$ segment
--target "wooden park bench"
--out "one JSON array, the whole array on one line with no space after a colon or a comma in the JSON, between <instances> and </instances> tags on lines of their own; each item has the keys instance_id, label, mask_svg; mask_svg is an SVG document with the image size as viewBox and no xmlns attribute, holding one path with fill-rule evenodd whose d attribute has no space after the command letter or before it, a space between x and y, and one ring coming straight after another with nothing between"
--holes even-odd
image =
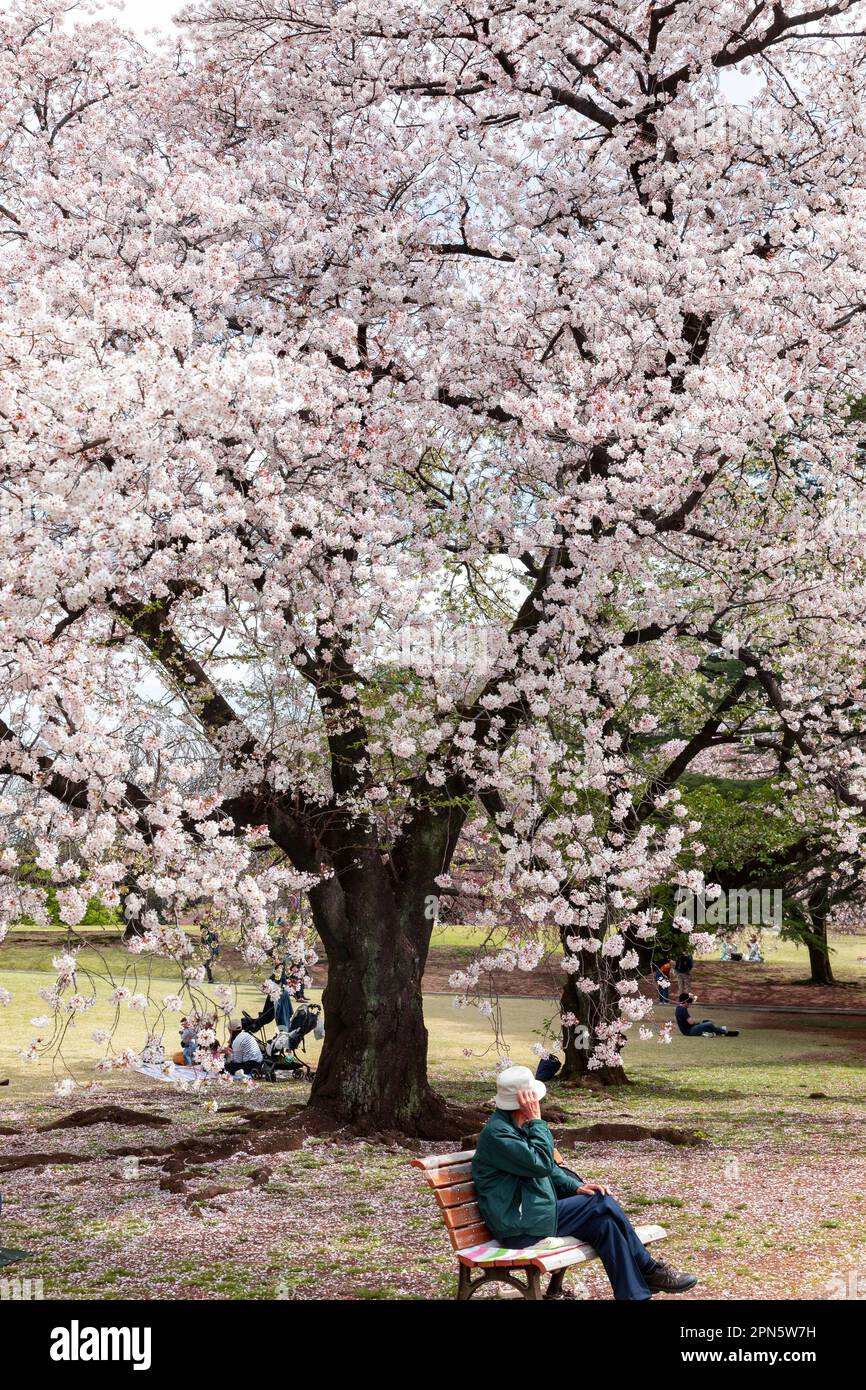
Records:
<instances>
[{"instance_id":1,"label":"wooden park bench","mask_svg":"<svg viewBox=\"0 0 866 1390\"><path fill-rule=\"evenodd\" d=\"M498 1281L518 1289L525 1300L555 1299L561 1295L565 1272L569 1268L599 1258L594 1248L574 1237L550 1237L524 1249L504 1249L494 1240L481 1217L471 1171L474 1149L414 1159L412 1165L422 1170L434 1193L459 1264L458 1300L468 1300L485 1283ZM636 1227L639 1238L645 1243L666 1238L667 1233L660 1225ZM551 1276L546 1290L542 1292L542 1274ZM525 1274L525 1282L514 1276L519 1272ZM555 1152L556 1162L561 1162L559 1154Z\"/></svg>"}]
</instances>

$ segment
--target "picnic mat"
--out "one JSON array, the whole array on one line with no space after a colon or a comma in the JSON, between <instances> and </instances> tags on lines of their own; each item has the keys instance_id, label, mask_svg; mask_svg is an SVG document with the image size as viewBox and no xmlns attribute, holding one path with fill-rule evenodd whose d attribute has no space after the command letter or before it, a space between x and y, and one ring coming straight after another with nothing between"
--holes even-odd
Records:
<instances>
[{"instance_id":1,"label":"picnic mat","mask_svg":"<svg viewBox=\"0 0 866 1390\"><path fill-rule=\"evenodd\" d=\"M166 1082L195 1081L199 1074L194 1067L179 1066L171 1061L163 1065L152 1063L141 1064L134 1070L158 1080Z\"/></svg>"},{"instance_id":2,"label":"picnic mat","mask_svg":"<svg viewBox=\"0 0 866 1390\"><path fill-rule=\"evenodd\" d=\"M167 1068L159 1064L147 1063L136 1067L136 1071L157 1080L173 1083L182 1082L192 1082L204 1078L206 1074L194 1068L168 1063ZM289 1072L277 1072L277 1080L291 1080ZM239 1075L234 1081L241 1082L245 1079Z\"/></svg>"}]
</instances>

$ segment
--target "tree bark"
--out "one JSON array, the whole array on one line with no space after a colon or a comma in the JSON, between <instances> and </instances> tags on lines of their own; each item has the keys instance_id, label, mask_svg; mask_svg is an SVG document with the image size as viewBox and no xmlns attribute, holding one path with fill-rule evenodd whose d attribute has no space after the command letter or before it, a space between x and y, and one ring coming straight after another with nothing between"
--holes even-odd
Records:
<instances>
[{"instance_id":1,"label":"tree bark","mask_svg":"<svg viewBox=\"0 0 866 1390\"><path fill-rule=\"evenodd\" d=\"M451 1138L445 1102L430 1088L427 1078L428 1036L423 1017L422 982L434 921L435 875L446 871L463 819L453 812L440 823L433 819L418 827L402 863L390 864L375 844L342 846L333 855L337 871L309 891L314 924L328 957L328 982L323 995L325 1038L309 1102L364 1133L386 1130L430 1138Z\"/></svg>"},{"instance_id":2,"label":"tree bark","mask_svg":"<svg viewBox=\"0 0 866 1390\"><path fill-rule=\"evenodd\" d=\"M361 1126L365 1130L395 1130L412 1135L423 1133L442 1105L435 1100L427 1082L428 1034L424 1023L421 984L423 964L412 944L383 923L352 931L348 939L337 941L318 918L315 924L327 949L328 981L323 997L326 1030L322 1053L312 1088L311 1104L324 1106L344 1122Z\"/></svg>"},{"instance_id":3,"label":"tree bark","mask_svg":"<svg viewBox=\"0 0 866 1390\"><path fill-rule=\"evenodd\" d=\"M629 1084L624 1068L606 1066L592 1069L588 1066L597 1025L618 1016L612 982L601 976L597 970L592 974L598 979L599 991L587 993L578 989L575 975L567 973L560 1000L561 1012L574 1014L578 1020L578 1027L563 1027L562 1034L565 1059L558 1078L574 1083L610 1087ZM593 964L599 958L593 957Z\"/></svg>"},{"instance_id":4,"label":"tree bark","mask_svg":"<svg viewBox=\"0 0 866 1390\"><path fill-rule=\"evenodd\" d=\"M822 903L810 907L810 934L807 940L811 974L810 983L821 985L832 985L836 983L833 974L829 956L829 947L827 935L827 907Z\"/></svg>"}]
</instances>

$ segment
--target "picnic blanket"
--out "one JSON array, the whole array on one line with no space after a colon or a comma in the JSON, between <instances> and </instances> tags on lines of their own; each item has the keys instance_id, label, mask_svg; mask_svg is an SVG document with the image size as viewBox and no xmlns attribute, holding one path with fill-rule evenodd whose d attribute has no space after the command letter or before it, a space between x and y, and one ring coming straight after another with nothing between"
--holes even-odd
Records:
<instances>
[{"instance_id":1,"label":"picnic blanket","mask_svg":"<svg viewBox=\"0 0 866 1390\"><path fill-rule=\"evenodd\" d=\"M166 1064L146 1063L139 1065L135 1070L154 1079L175 1084L179 1082L192 1082L214 1076L196 1068L178 1065L172 1062ZM281 1081L290 1079L290 1073L277 1072L276 1079ZM246 1079L241 1073L233 1079L237 1082L242 1082Z\"/></svg>"},{"instance_id":2,"label":"picnic blanket","mask_svg":"<svg viewBox=\"0 0 866 1390\"><path fill-rule=\"evenodd\" d=\"M164 1064L147 1063L142 1064L134 1070L161 1081L175 1083L182 1081L193 1082L202 1074L195 1067L180 1066L170 1061Z\"/></svg>"}]
</instances>

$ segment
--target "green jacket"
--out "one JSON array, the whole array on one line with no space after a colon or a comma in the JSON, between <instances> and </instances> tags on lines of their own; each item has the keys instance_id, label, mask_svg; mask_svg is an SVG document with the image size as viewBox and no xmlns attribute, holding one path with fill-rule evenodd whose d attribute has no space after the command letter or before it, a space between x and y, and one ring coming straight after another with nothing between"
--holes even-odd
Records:
<instances>
[{"instance_id":1,"label":"green jacket","mask_svg":"<svg viewBox=\"0 0 866 1390\"><path fill-rule=\"evenodd\" d=\"M507 1247L523 1247L557 1232L557 1200L574 1195L581 1182L560 1168L554 1160L554 1145L551 1132L543 1121L531 1121L518 1128L510 1112L496 1109L480 1134L472 1164L472 1173L482 1218L498 1242Z\"/></svg>"}]
</instances>

